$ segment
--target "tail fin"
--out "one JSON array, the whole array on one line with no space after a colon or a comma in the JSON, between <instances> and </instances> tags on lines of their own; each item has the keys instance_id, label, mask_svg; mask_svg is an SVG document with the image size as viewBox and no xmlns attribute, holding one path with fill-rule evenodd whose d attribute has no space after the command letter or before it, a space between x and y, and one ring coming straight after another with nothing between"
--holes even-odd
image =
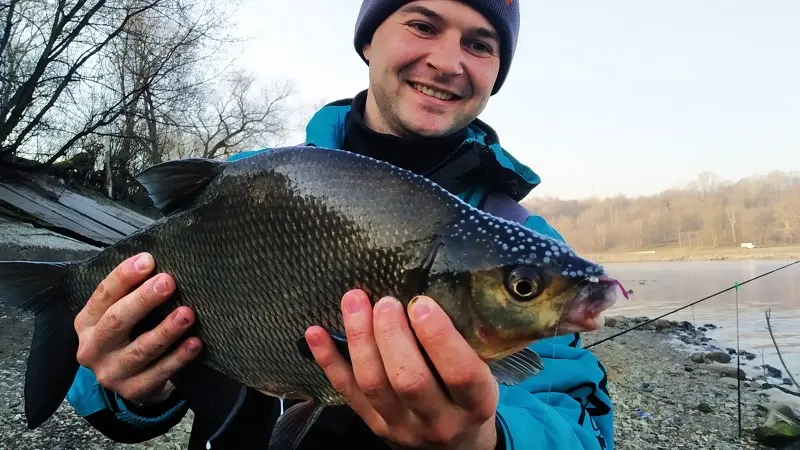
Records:
<instances>
[{"instance_id":1,"label":"tail fin","mask_svg":"<svg viewBox=\"0 0 800 450\"><path fill-rule=\"evenodd\" d=\"M13 261L0 263L0 301L14 308L34 313L34 329L25 378L25 411L29 429L34 429L50 418L64 400L79 367L76 357L78 346L78 338L74 328L74 318L69 310L62 287L63 279L72 263L60 263Z\"/></svg>"}]
</instances>

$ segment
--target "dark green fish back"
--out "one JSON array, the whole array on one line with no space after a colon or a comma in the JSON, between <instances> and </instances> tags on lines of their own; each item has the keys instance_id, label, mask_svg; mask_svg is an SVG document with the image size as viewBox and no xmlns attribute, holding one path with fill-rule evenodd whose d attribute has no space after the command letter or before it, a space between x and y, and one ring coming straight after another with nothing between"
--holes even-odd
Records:
<instances>
[{"instance_id":1,"label":"dark green fish back","mask_svg":"<svg viewBox=\"0 0 800 450\"><path fill-rule=\"evenodd\" d=\"M157 262L157 269L175 276L179 290L161 316L172 310L176 303L190 306L198 315L197 335L205 342L207 364L241 382L274 395L308 394L328 404L341 402L316 364L304 358L294 345L310 325L320 325L331 331L343 332L339 300L347 290L357 287L366 288L376 301L382 295L394 295L406 301L417 292L415 270L421 264L437 232L457 217L461 210L453 197L428 181L374 160L339 151L309 148L297 148L260 155L227 164L224 171L211 182L191 206L116 244L71 276L72 304L80 308L101 278L122 260L139 251L151 251Z\"/></svg>"}]
</instances>

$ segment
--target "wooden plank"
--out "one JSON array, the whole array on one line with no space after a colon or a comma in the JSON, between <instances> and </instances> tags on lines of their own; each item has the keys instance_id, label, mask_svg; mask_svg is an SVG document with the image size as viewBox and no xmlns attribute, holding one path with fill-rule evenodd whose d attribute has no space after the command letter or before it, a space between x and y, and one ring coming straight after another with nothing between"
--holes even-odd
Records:
<instances>
[{"instance_id":1,"label":"wooden plank","mask_svg":"<svg viewBox=\"0 0 800 450\"><path fill-rule=\"evenodd\" d=\"M0 200L12 205L54 226L67 229L76 233L100 242L111 244L125 236L114 230L85 217L70 209L40 195L27 188L0 183Z\"/></svg>"},{"instance_id":2,"label":"wooden plank","mask_svg":"<svg viewBox=\"0 0 800 450\"><path fill-rule=\"evenodd\" d=\"M105 222L108 217L125 223L137 230L152 223L154 219L138 213L130 209L107 200L103 198L98 199L82 195L76 192L65 189L56 189L52 187L45 186L44 188L50 193L59 198L59 202L69 207L82 212L87 208L92 208L102 213L99 218L93 218L101 223L105 223L113 228L122 229L128 229L128 227L122 226L115 226L110 223ZM84 212L91 218L94 214L90 212Z\"/></svg>"},{"instance_id":3,"label":"wooden plank","mask_svg":"<svg viewBox=\"0 0 800 450\"><path fill-rule=\"evenodd\" d=\"M133 233L139 228L111 215L110 213L119 213L119 207L108 212L98 203L89 198L78 195L69 191L64 191L59 198L59 203L103 225L116 231L121 234L126 235Z\"/></svg>"}]
</instances>

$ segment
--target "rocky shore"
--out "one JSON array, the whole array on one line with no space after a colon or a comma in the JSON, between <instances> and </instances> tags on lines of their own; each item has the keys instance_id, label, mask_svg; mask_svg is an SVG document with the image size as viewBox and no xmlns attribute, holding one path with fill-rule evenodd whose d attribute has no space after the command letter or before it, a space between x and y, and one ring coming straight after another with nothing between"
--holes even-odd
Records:
<instances>
[{"instance_id":1,"label":"rocky shore","mask_svg":"<svg viewBox=\"0 0 800 450\"><path fill-rule=\"evenodd\" d=\"M643 326L631 332L594 346L592 350L605 365L609 379L609 388L615 406L616 448L620 450L649 449L800 449L800 440L791 440L786 435L800 436L800 398L786 392L797 392L779 368L759 364L756 354L741 349L739 356L742 367L737 370L736 349L721 348L704 334L713 324L696 327L688 322L678 322L662 319ZM584 346L649 321L646 317L636 318L611 317L603 330L585 335ZM737 386L741 386L742 438L738 431L738 399Z\"/></svg>"},{"instance_id":2,"label":"rocky shore","mask_svg":"<svg viewBox=\"0 0 800 450\"><path fill-rule=\"evenodd\" d=\"M621 450L662 449L800 449L800 443L765 445L764 430L796 432L800 417L800 399L783 391L793 391L778 368L761 367L755 354L745 352L741 353L742 370L737 373L735 357L706 338L702 327L695 328L691 324L661 320L591 348L608 370L610 392L615 403L616 425L616 448ZM65 402L54 417L37 430L28 431L24 422L23 377L32 327L32 320L0 305L0 450L57 449L106 450L184 449L190 428L191 414L166 436L135 446L115 444L86 425ZM647 320L644 318L610 318L607 328L584 336L584 346ZM737 374L742 380L742 439L738 438L737 399ZM777 426L763 427L768 417L779 417Z\"/></svg>"}]
</instances>

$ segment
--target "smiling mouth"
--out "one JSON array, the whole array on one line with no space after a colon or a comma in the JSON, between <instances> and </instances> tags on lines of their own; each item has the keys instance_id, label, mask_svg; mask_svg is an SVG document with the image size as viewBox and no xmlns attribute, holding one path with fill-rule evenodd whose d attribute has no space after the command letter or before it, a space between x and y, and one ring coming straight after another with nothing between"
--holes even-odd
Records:
<instances>
[{"instance_id":1,"label":"smiling mouth","mask_svg":"<svg viewBox=\"0 0 800 450\"><path fill-rule=\"evenodd\" d=\"M408 83L410 86L419 92L428 96L436 98L440 100L447 101L455 100L461 98L454 94L448 92L437 90L421 84L417 83Z\"/></svg>"}]
</instances>

